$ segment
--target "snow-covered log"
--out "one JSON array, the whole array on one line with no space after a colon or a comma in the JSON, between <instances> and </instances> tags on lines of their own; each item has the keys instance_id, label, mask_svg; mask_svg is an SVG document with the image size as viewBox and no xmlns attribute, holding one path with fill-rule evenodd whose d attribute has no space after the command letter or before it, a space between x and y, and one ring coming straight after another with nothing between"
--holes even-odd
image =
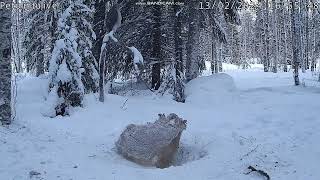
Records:
<instances>
[{"instance_id":1,"label":"snow-covered log","mask_svg":"<svg viewBox=\"0 0 320 180\"><path fill-rule=\"evenodd\" d=\"M159 119L153 123L148 123L145 125L133 125L135 124L128 125L116 143L116 147L119 153L127 159L139 164L147 166L155 166L159 168L164 168L169 167L179 146L180 138L183 130L185 130L187 121L180 118L175 114L169 114L167 117L163 114L159 114Z\"/></svg>"}]
</instances>

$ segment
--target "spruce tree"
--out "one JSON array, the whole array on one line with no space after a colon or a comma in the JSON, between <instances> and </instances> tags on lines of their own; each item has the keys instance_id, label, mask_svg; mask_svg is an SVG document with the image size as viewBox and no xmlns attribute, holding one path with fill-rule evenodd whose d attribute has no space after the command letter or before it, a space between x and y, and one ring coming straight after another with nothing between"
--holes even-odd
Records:
<instances>
[{"instance_id":1,"label":"spruce tree","mask_svg":"<svg viewBox=\"0 0 320 180\"><path fill-rule=\"evenodd\" d=\"M50 44L49 33L50 25L48 20L47 11L40 9L36 9L29 12L27 18L30 19L27 25L27 30L24 39L23 45L26 50L24 54L24 58L26 59L27 68L27 72L34 73L38 76L45 73L45 67L49 60L45 58L45 50L46 44ZM43 3L41 0L34 0L30 2L38 4ZM52 53L50 52L46 51L47 53Z\"/></svg>"},{"instance_id":2,"label":"spruce tree","mask_svg":"<svg viewBox=\"0 0 320 180\"><path fill-rule=\"evenodd\" d=\"M49 66L49 72L50 82L49 86L50 92L47 100L51 105L47 115L53 117L57 115L68 115L71 107L81 106L85 90L84 84L82 81L82 75L86 70L83 61L91 61L91 55L84 46L90 45L86 38L91 38L83 31L90 27L88 21L86 21L87 13L92 11L84 4L82 0L70 1L63 1L61 5L62 12L58 21L57 40L56 40ZM92 69L94 67L92 63L91 65ZM87 56L81 57L84 55L89 55Z\"/></svg>"}]
</instances>

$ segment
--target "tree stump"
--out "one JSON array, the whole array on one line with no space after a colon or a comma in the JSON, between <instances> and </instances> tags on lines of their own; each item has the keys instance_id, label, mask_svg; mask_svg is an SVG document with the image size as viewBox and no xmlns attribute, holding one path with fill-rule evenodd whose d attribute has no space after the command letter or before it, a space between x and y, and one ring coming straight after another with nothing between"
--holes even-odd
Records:
<instances>
[{"instance_id":1,"label":"tree stump","mask_svg":"<svg viewBox=\"0 0 320 180\"><path fill-rule=\"evenodd\" d=\"M155 166L159 168L165 168L170 166L179 147L180 138L183 130L185 130L187 121L180 118L175 114L171 114L167 116L163 114L159 114L159 119L152 123L148 123L145 125L136 125L132 124L128 125L124 131L120 136L119 140L116 143L117 152L127 159L141 165L148 166Z\"/></svg>"}]
</instances>

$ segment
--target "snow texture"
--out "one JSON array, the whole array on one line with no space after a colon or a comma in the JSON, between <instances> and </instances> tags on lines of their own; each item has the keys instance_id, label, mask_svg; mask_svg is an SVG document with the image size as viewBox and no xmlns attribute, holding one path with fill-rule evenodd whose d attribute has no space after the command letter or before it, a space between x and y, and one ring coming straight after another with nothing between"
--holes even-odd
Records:
<instances>
[{"instance_id":1,"label":"snow texture","mask_svg":"<svg viewBox=\"0 0 320 180\"><path fill-rule=\"evenodd\" d=\"M264 178L254 173L246 175L248 165L253 165L258 169L264 170L270 175L272 180L320 180L319 162L320 144L320 122L319 113L320 85L315 76L309 70L300 78L305 82L305 86L293 86L292 71L287 73L263 73L263 65L251 65L252 69L242 70L236 66L223 64L226 75L199 78L193 82L194 86L187 84L188 96L185 103L177 103L169 97L156 96L148 90L139 90L139 94L127 96L107 95L108 100L104 103L97 102L96 95L86 95L84 99L84 108L75 108L69 116L52 118L44 117L39 111L43 106L44 98L47 93L47 87L48 79L26 76L18 80L17 113L16 119L9 128L0 127L0 180L30 180L29 173L35 171L42 174L32 179L57 180L75 179L74 180L104 179L129 180L155 180L159 179L172 180L260 180ZM114 144L128 124L145 124L151 119L155 119L158 113L171 113L171 111L188 120L188 128L181 138L176 166L165 169L159 169L140 166L125 159L117 153ZM230 90L223 90L215 79L229 79L231 83L224 85ZM193 100L192 96L211 99L201 103ZM210 93L206 88L214 90Z\"/></svg>"},{"instance_id":2,"label":"snow texture","mask_svg":"<svg viewBox=\"0 0 320 180\"><path fill-rule=\"evenodd\" d=\"M186 85L185 93L187 97L186 101L192 102L195 103L199 103L199 105L203 105L205 103L214 103L218 104L226 99L232 98L234 94L232 94L236 91L236 87L233 79L230 75L222 73L220 74L215 74L211 76L207 76L198 78L191 81ZM212 96L212 94L219 94L219 96ZM209 84L213 84L214 85L209 85Z\"/></svg>"},{"instance_id":3,"label":"snow texture","mask_svg":"<svg viewBox=\"0 0 320 180\"><path fill-rule=\"evenodd\" d=\"M59 70L58 68L57 76L56 78L60 80L62 83L66 83L72 80L72 75L67 66L66 61L67 60L63 60L63 62L61 64Z\"/></svg>"},{"instance_id":4,"label":"snow texture","mask_svg":"<svg viewBox=\"0 0 320 180\"><path fill-rule=\"evenodd\" d=\"M5 104L4 98L0 98L0 106Z\"/></svg>"}]
</instances>

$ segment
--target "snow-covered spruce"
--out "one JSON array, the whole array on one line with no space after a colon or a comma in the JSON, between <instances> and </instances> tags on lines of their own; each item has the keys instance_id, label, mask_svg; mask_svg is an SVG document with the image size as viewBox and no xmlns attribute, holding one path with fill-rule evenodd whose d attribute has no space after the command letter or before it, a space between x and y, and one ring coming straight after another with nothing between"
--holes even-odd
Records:
<instances>
[{"instance_id":1,"label":"snow-covered spruce","mask_svg":"<svg viewBox=\"0 0 320 180\"><path fill-rule=\"evenodd\" d=\"M44 74L46 69L48 68L47 65L50 59L50 54L53 48L54 44L52 40L55 29L53 25L57 23L51 23L51 17L52 18L50 13L55 14L55 12L49 12L52 11L56 11L56 9L48 10L38 9L31 11L27 14L25 18L32 20L26 22L26 28L24 37L22 42L24 50L20 50L16 48L14 50L17 54L15 58L17 59L20 53L23 53L23 56L26 62L26 71L33 73L37 76ZM36 3L40 4L44 3L44 0L30 0L29 3ZM16 61L21 63L21 59ZM20 29L16 31L24 31ZM22 66L18 64L17 66Z\"/></svg>"},{"instance_id":2,"label":"snow-covered spruce","mask_svg":"<svg viewBox=\"0 0 320 180\"><path fill-rule=\"evenodd\" d=\"M164 81L161 85L158 91L162 95L166 93L174 94L174 90L176 82L176 73L173 62L166 67L166 68L164 72Z\"/></svg>"},{"instance_id":3,"label":"snow-covered spruce","mask_svg":"<svg viewBox=\"0 0 320 180\"><path fill-rule=\"evenodd\" d=\"M82 73L87 72L84 76L87 78L92 78L90 83L85 79L84 83L92 88L95 83L96 73L93 62L94 59L90 50L84 47L88 44L89 48L92 45L89 40L85 41L88 37L85 33L84 29L90 30L89 22L85 21L90 9L83 4L81 0L75 2L71 2L62 14L58 22L58 40L56 41L49 67L49 72L50 82L49 87L50 91L47 100L47 108L45 115L52 117L59 115L68 115L70 107L81 106L85 90L83 82Z\"/></svg>"},{"instance_id":4,"label":"snow-covered spruce","mask_svg":"<svg viewBox=\"0 0 320 180\"><path fill-rule=\"evenodd\" d=\"M74 11L73 16L78 32L78 52L81 57L84 70L82 77L82 81L84 85L85 89L85 93L93 92L97 92L98 88L98 84L99 76L97 69L98 68L98 64L92 52L93 44L96 39L96 35L94 31L92 25L93 17L93 11L80 0L74 4Z\"/></svg>"}]
</instances>

